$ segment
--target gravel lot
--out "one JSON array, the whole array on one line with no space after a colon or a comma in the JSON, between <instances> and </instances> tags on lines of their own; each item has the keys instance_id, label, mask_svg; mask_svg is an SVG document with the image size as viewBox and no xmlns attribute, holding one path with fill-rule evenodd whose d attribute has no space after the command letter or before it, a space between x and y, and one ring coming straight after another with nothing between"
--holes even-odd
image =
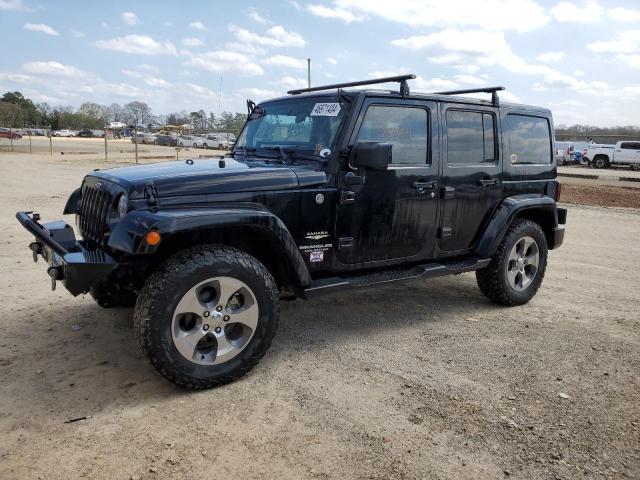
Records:
<instances>
[{"instance_id":1,"label":"gravel lot","mask_svg":"<svg viewBox=\"0 0 640 480\"><path fill-rule=\"evenodd\" d=\"M471 274L283 304L281 328L269 353L252 373L236 383L210 391L191 393L174 388L144 362L133 339L130 309L101 310L90 298L73 298L61 288L51 293L42 262L33 265L27 248L30 238L12 217L18 209L35 209L46 219L58 219L67 196L89 169L106 166L90 157L0 154L0 263L0 478L90 478L94 479L169 478L396 479L449 478L637 478L640 474L640 324L638 303L640 279L640 210L571 206L565 246L552 252L543 288L529 305L510 309L493 306L479 292ZM88 419L70 424L65 420L90 415Z\"/></svg>"}]
</instances>

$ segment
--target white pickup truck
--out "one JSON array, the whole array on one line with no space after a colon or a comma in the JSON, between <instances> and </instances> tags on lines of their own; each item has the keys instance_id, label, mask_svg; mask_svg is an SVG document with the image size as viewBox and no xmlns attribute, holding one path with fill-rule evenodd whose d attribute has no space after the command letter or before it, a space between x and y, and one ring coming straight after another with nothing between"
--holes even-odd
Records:
<instances>
[{"instance_id":1,"label":"white pickup truck","mask_svg":"<svg viewBox=\"0 0 640 480\"><path fill-rule=\"evenodd\" d=\"M628 165L635 169L640 168L640 140L636 141L621 141L613 145L601 145L593 144L589 146L583 156L583 158L591 167L600 168L607 168L611 165Z\"/></svg>"}]
</instances>

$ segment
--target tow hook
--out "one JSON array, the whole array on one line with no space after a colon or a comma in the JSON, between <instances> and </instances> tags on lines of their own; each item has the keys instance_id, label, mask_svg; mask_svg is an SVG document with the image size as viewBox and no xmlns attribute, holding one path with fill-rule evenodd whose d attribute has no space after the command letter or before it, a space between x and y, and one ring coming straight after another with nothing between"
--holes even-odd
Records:
<instances>
[{"instance_id":1,"label":"tow hook","mask_svg":"<svg viewBox=\"0 0 640 480\"><path fill-rule=\"evenodd\" d=\"M31 249L33 256L33 261L37 263L38 259L38 254L42 254L42 247L40 243L36 242L32 242L31 244L30 242L29 248Z\"/></svg>"},{"instance_id":2,"label":"tow hook","mask_svg":"<svg viewBox=\"0 0 640 480\"><path fill-rule=\"evenodd\" d=\"M52 291L55 291L56 287L56 281L62 279L63 275L61 267L56 266L52 266L47 269L47 273L51 278L51 287Z\"/></svg>"}]
</instances>

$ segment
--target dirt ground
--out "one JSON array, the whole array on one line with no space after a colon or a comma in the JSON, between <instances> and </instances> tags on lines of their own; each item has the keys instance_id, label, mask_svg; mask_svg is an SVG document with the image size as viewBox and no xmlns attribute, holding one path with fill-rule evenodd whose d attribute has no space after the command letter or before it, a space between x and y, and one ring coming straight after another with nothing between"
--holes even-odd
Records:
<instances>
[{"instance_id":1,"label":"dirt ground","mask_svg":"<svg viewBox=\"0 0 640 480\"><path fill-rule=\"evenodd\" d=\"M130 309L101 310L90 298L72 298L62 287L51 293L42 262L33 265L27 248L30 238L14 219L15 210L37 209L44 219L58 219L67 196L89 169L105 166L96 159L64 156L10 155L0 154L0 371L0 478L95 479L239 478L328 479L639 478L640 472L640 319L638 306L640 279L640 209L570 206L565 246L551 253L543 288L529 305L509 309L494 306L478 292L473 274L468 274L282 304L281 328L270 351L250 375L226 387L196 393L183 391L166 382L142 359L133 336ZM83 416L91 418L72 423L64 421Z\"/></svg>"}]
</instances>

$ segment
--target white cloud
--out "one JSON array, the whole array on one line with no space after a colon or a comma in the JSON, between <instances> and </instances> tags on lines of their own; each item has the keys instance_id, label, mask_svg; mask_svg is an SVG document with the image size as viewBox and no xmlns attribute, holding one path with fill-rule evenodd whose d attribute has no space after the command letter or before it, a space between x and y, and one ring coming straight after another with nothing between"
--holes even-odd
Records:
<instances>
[{"instance_id":1,"label":"white cloud","mask_svg":"<svg viewBox=\"0 0 640 480\"><path fill-rule=\"evenodd\" d=\"M281 26L277 25L268 29L265 35L261 35L230 23L227 29L241 42L247 44L256 44L267 47L304 47L306 43L302 36L295 32L288 32Z\"/></svg>"},{"instance_id":2,"label":"white cloud","mask_svg":"<svg viewBox=\"0 0 640 480\"><path fill-rule=\"evenodd\" d=\"M83 77L87 75L87 72L70 65L65 65L55 61L36 61L32 62L27 62L23 64L23 70L30 73L40 75L66 76L67 77Z\"/></svg>"},{"instance_id":3,"label":"white cloud","mask_svg":"<svg viewBox=\"0 0 640 480\"><path fill-rule=\"evenodd\" d=\"M333 19L338 19L343 21L348 24L354 22L362 21L363 17L355 14L351 11L338 7L333 7L333 8L322 5L314 4L307 4L307 10L316 16Z\"/></svg>"},{"instance_id":4,"label":"white cloud","mask_svg":"<svg viewBox=\"0 0 640 480\"><path fill-rule=\"evenodd\" d=\"M146 35L131 34L122 37L118 37L107 40L100 40L95 42L95 46L101 49L133 54L150 55L176 55L177 52L175 46L170 42L158 42L151 37Z\"/></svg>"},{"instance_id":5,"label":"white cloud","mask_svg":"<svg viewBox=\"0 0 640 480\"><path fill-rule=\"evenodd\" d=\"M587 45L587 49L588 49L596 53L633 53L640 50L640 30L629 30L625 31L618 31L615 40L605 41L597 41Z\"/></svg>"},{"instance_id":6,"label":"white cloud","mask_svg":"<svg viewBox=\"0 0 640 480\"><path fill-rule=\"evenodd\" d=\"M465 74L459 74L454 77L456 81L462 84L473 85L477 86L486 84L486 80L482 78L471 75Z\"/></svg>"},{"instance_id":7,"label":"white cloud","mask_svg":"<svg viewBox=\"0 0 640 480\"><path fill-rule=\"evenodd\" d=\"M308 84L307 79L303 78L296 78L289 76L284 76L278 81L272 83L282 87L286 90L287 89L293 89L306 88Z\"/></svg>"},{"instance_id":8,"label":"white cloud","mask_svg":"<svg viewBox=\"0 0 640 480\"><path fill-rule=\"evenodd\" d=\"M552 51L550 52L545 52L540 54L535 58L539 61L546 63L556 63L562 61L566 56L564 52L556 51Z\"/></svg>"},{"instance_id":9,"label":"white cloud","mask_svg":"<svg viewBox=\"0 0 640 480\"><path fill-rule=\"evenodd\" d=\"M618 53L617 58L628 66L635 68L640 69L640 54L619 54Z\"/></svg>"},{"instance_id":10,"label":"white cloud","mask_svg":"<svg viewBox=\"0 0 640 480\"><path fill-rule=\"evenodd\" d=\"M265 65L285 67L287 68L302 69L306 68L307 65L305 60L283 55L274 55L269 57L262 62Z\"/></svg>"},{"instance_id":11,"label":"white cloud","mask_svg":"<svg viewBox=\"0 0 640 480\"><path fill-rule=\"evenodd\" d=\"M187 47L197 47L204 46L205 44L201 39L195 38L186 38L182 39L182 45L186 46Z\"/></svg>"},{"instance_id":12,"label":"white cloud","mask_svg":"<svg viewBox=\"0 0 640 480\"><path fill-rule=\"evenodd\" d=\"M205 30L206 28L202 22L200 21L194 21L189 24L190 27L199 30Z\"/></svg>"},{"instance_id":13,"label":"white cloud","mask_svg":"<svg viewBox=\"0 0 640 480\"><path fill-rule=\"evenodd\" d=\"M266 53L265 49L261 47L256 45L236 42L228 42L224 45L226 50L238 52L243 53L250 55L262 55Z\"/></svg>"},{"instance_id":14,"label":"white cloud","mask_svg":"<svg viewBox=\"0 0 640 480\"><path fill-rule=\"evenodd\" d=\"M415 26L440 27L451 27L455 26L470 27L479 27L489 30L499 30L530 31L545 25L549 20L542 6L534 0L477 0L473 1L465 0L450 0L446 1L432 0L397 0L393 1L379 0L333 0L334 8L350 12L355 15L374 15L384 19Z\"/></svg>"},{"instance_id":15,"label":"white cloud","mask_svg":"<svg viewBox=\"0 0 640 480\"><path fill-rule=\"evenodd\" d=\"M36 24L28 23L24 25L24 29L31 31L35 31L44 33L48 35L54 36L58 36L60 34L56 30L49 26L45 24Z\"/></svg>"},{"instance_id":16,"label":"white cloud","mask_svg":"<svg viewBox=\"0 0 640 480\"><path fill-rule=\"evenodd\" d=\"M328 57L327 60L330 64L335 65L339 64L338 63L338 62L335 58L331 57Z\"/></svg>"},{"instance_id":17,"label":"white cloud","mask_svg":"<svg viewBox=\"0 0 640 480\"><path fill-rule=\"evenodd\" d=\"M246 88L238 90L240 94L253 97L254 100L262 101L262 100L279 96L282 94L274 90L257 88Z\"/></svg>"},{"instance_id":18,"label":"white cloud","mask_svg":"<svg viewBox=\"0 0 640 480\"><path fill-rule=\"evenodd\" d=\"M132 12L125 12L121 14L121 18L122 20L126 25L133 26L137 25L139 22L139 18Z\"/></svg>"},{"instance_id":19,"label":"white cloud","mask_svg":"<svg viewBox=\"0 0 640 480\"><path fill-rule=\"evenodd\" d=\"M551 15L558 21L564 23L579 23L586 24L595 23L601 20L604 12L601 6L594 0L583 2L579 5L567 1L563 1L559 3L550 10Z\"/></svg>"},{"instance_id":20,"label":"white cloud","mask_svg":"<svg viewBox=\"0 0 640 480\"><path fill-rule=\"evenodd\" d=\"M515 74L540 76L546 86L552 86L558 88L567 88L584 92L596 89L607 89L608 85L604 82L593 81L589 82L577 79L573 76L543 64L530 64L512 51L502 32L490 32L479 30L460 31L456 30L443 30L443 31L421 36L414 36L392 41L393 45L412 50L429 50L429 60L435 63L444 64L453 66L474 64L480 67L499 66Z\"/></svg>"},{"instance_id":21,"label":"white cloud","mask_svg":"<svg viewBox=\"0 0 640 480\"><path fill-rule=\"evenodd\" d=\"M70 31L75 38L81 38L85 37L85 33L81 31L75 29L71 29Z\"/></svg>"},{"instance_id":22,"label":"white cloud","mask_svg":"<svg viewBox=\"0 0 640 480\"><path fill-rule=\"evenodd\" d=\"M172 85L171 83L166 81L163 79L151 76L146 76L142 79L146 84L152 87L167 88L171 87Z\"/></svg>"},{"instance_id":23,"label":"white cloud","mask_svg":"<svg viewBox=\"0 0 640 480\"><path fill-rule=\"evenodd\" d=\"M640 10L629 9L622 7L618 7L612 9L608 11L608 16L612 19L621 22L640 22Z\"/></svg>"},{"instance_id":24,"label":"white cloud","mask_svg":"<svg viewBox=\"0 0 640 480\"><path fill-rule=\"evenodd\" d=\"M614 40L604 41L597 41L587 45L587 49L593 52L597 53L613 55L615 59L632 68L640 68L640 30L629 30L625 31L618 31Z\"/></svg>"},{"instance_id":25,"label":"white cloud","mask_svg":"<svg viewBox=\"0 0 640 480\"><path fill-rule=\"evenodd\" d=\"M253 9L250 9L248 15L250 19L254 22L261 24L267 24L271 23L269 20L263 17L259 14L257 10Z\"/></svg>"},{"instance_id":26,"label":"white cloud","mask_svg":"<svg viewBox=\"0 0 640 480\"><path fill-rule=\"evenodd\" d=\"M25 8L21 0L0 0L0 10L21 10L25 9Z\"/></svg>"},{"instance_id":27,"label":"white cloud","mask_svg":"<svg viewBox=\"0 0 640 480\"><path fill-rule=\"evenodd\" d=\"M263 74L264 70L248 56L237 52L225 51L221 50L219 51L211 51L190 56L185 65L196 67L212 72L219 72L234 71L244 75L254 76Z\"/></svg>"}]
</instances>

